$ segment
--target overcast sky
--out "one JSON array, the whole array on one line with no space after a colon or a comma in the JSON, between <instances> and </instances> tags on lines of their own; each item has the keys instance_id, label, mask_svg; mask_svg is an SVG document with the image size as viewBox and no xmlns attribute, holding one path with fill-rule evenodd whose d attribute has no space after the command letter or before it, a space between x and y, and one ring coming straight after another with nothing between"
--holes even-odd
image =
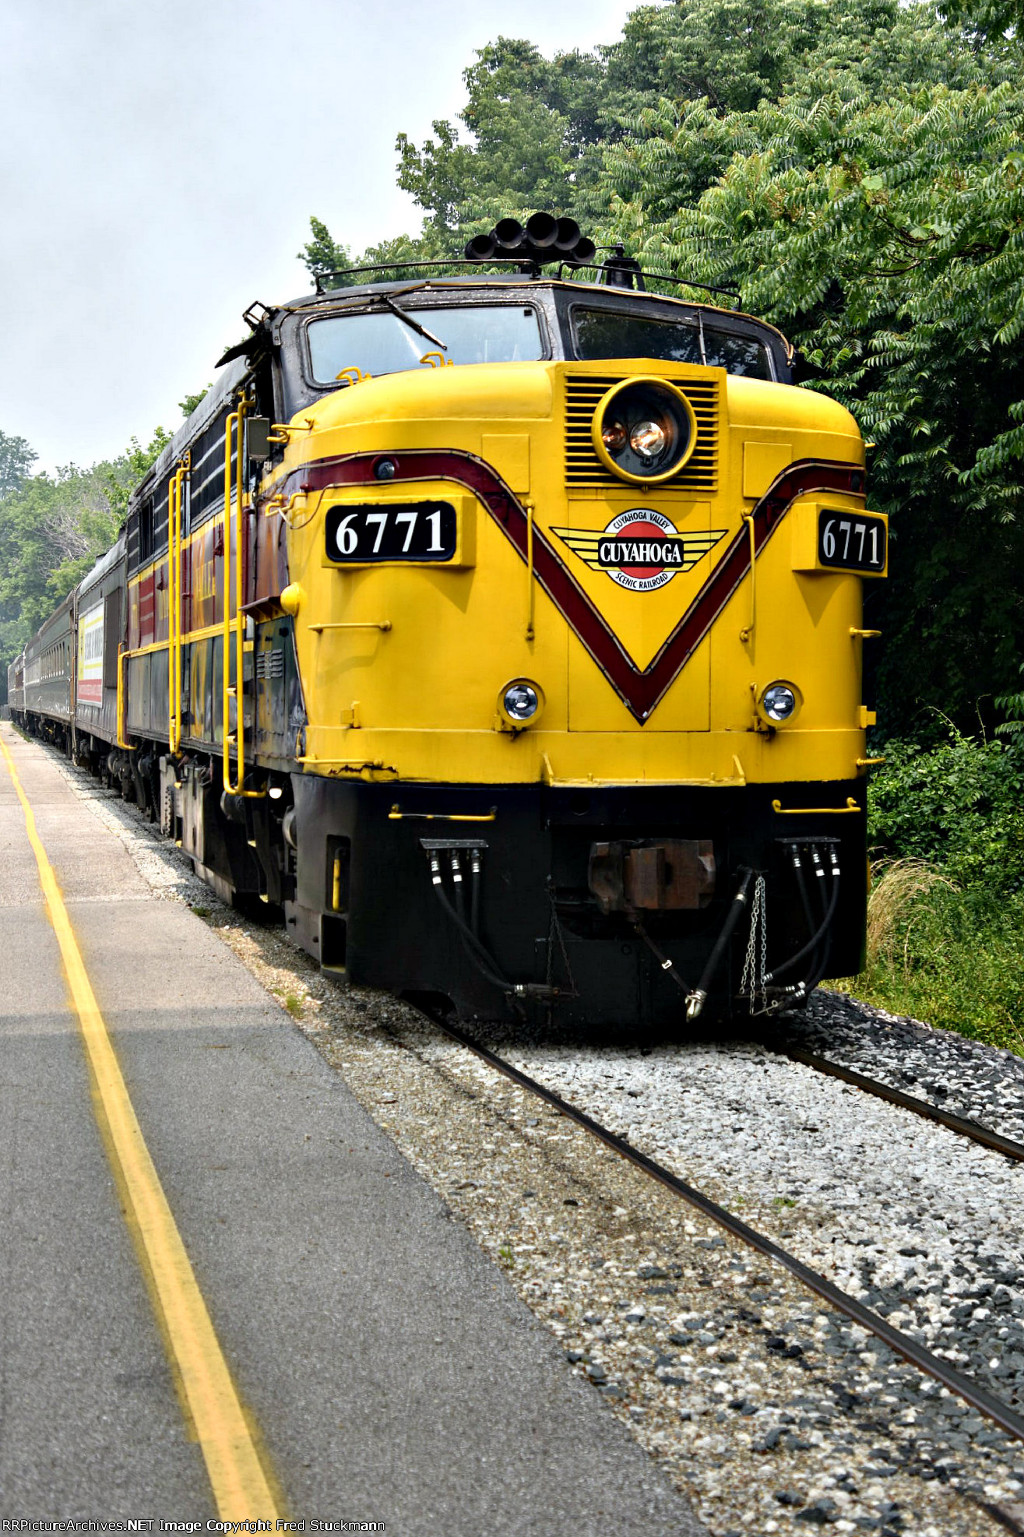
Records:
<instances>
[{"instance_id":1,"label":"overcast sky","mask_svg":"<svg viewBox=\"0 0 1024 1537\"><path fill-rule=\"evenodd\" d=\"M395 187L395 136L403 130L420 143L436 117L453 118L465 101L461 74L477 49L501 34L528 37L545 53L615 41L637 0L460 0L9 0L0 0L0 138L4 162L0 224L0 284L6 316L0 348L0 430L25 437L40 455L36 468L88 463L120 452L134 433L146 441L156 424L178 425L178 400L208 383L219 351L245 333L239 315L252 300L281 301L308 288L308 275L296 257L314 213L352 250L420 226L421 211Z\"/></svg>"}]
</instances>

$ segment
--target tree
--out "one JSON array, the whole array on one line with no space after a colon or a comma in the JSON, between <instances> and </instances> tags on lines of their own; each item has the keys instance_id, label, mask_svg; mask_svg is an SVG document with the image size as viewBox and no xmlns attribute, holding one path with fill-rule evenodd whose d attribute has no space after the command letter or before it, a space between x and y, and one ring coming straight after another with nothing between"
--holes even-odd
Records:
<instances>
[{"instance_id":1,"label":"tree","mask_svg":"<svg viewBox=\"0 0 1024 1537\"><path fill-rule=\"evenodd\" d=\"M1001 37L1012 31L1018 39L1024 32L1024 3L1020 0L947 0L942 8L948 21L976 31L990 38Z\"/></svg>"},{"instance_id":2,"label":"tree","mask_svg":"<svg viewBox=\"0 0 1024 1537\"><path fill-rule=\"evenodd\" d=\"M348 248L335 242L325 224L314 215L310 220L312 238L297 256L314 278L329 272L344 274L352 263ZM343 276L339 286L344 286L347 280Z\"/></svg>"},{"instance_id":3,"label":"tree","mask_svg":"<svg viewBox=\"0 0 1024 1537\"><path fill-rule=\"evenodd\" d=\"M183 418L187 419L207 395L213 384L209 384L198 392L188 393L179 403Z\"/></svg>"},{"instance_id":4,"label":"tree","mask_svg":"<svg viewBox=\"0 0 1024 1537\"><path fill-rule=\"evenodd\" d=\"M776 99L790 86L823 33L835 26L837 8L818 0L681 0L663 8L645 7L628 18L621 42L607 50L607 89L621 113L634 113L663 99L680 102L705 100L714 112L753 110L763 98Z\"/></svg>"},{"instance_id":5,"label":"tree","mask_svg":"<svg viewBox=\"0 0 1024 1537\"><path fill-rule=\"evenodd\" d=\"M10 495L19 489L37 455L24 438L7 434L0 430L0 500Z\"/></svg>"},{"instance_id":6,"label":"tree","mask_svg":"<svg viewBox=\"0 0 1024 1537\"><path fill-rule=\"evenodd\" d=\"M817 387L847 403L876 447L870 457L872 503L893 514L893 582L873 599L889 636L880 681L889 726L908 721L923 702L967 722L981 693L1009 692L1024 642L1024 593L1010 574L1024 570L1024 375L1018 347L1024 324L1024 95L1007 83L988 91L928 87L881 101L838 93L809 102L763 103L744 125L746 148L696 203L670 214L664 180L676 176L676 163L637 145L630 150L628 195L617 206L617 231L639 244L650 265L672 263L705 281L739 285L745 308L775 321L799 346Z\"/></svg>"},{"instance_id":7,"label":"tree","mask_svg":"<svg viewBox=\"0 0 1024 1537\"><path fill-rule=\"evenodd\" d=\"M475 142L460 142L458 127L447 121L434 121L434 137L418 148L405 134L398 135L398 183L427 213L425 228L436 236L454 236L453 246L475 227L488 227L505 214L577 207L581 193L600 173L599 145L608 128L603 115L604 66L596 56L572 52L547 60L526 40L503 38L477 52L477 61L463 73L469 100L459 119Z\"/></svg>"},{"instance_id":8,"label":"tree","mask_svg":"<svg viewBox=\"0 0 1024 1537\"><path fill-rule=\"evenodd\" d=\"M16 489L0 499L0 700L6 700L7 667L53 608L62 601L118 536L131 493L172 436L159 426L146 447L133 438L125 454L83 470L69 464L55 474L24 475ZM26 467L37 456L21 439L21 461Z\"/></svg>"}]
</instances>

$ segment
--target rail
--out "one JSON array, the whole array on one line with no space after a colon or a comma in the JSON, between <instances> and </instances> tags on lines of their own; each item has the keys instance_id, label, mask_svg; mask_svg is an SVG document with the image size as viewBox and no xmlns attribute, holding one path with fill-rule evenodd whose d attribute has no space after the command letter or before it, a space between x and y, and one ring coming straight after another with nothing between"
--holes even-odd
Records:
<instances>
[{"instance_id":1,"label":"rail","mask_svg":"<svg viewBox=\"0 0 1024 1537\"><path fill-rule=\"evenodd\" d=\"M418 1011L438 1028L518 1086L531 1092L672 1192L755 1251L780 1265L811 1291L873 1335L917 1369L930 1376L1019 1441L1024 1442L1024 1417L981 1385L952 1366L785 1249L578 1108L495 1053L433 1009L418 1005Z\"/></svg>"},{"instance_id":2,"label":"rail","mask_svg":"<svg viewBox=\"0 0 1024 1537\"><path fill-rule=\"evenodd\" d=\"M116 704L116 745L124 751L137 751L136 747L127 740L125 714L124 664L135 653L130 651L123 645L119 643L118 650Z\"/></svg>"}]
</instances>

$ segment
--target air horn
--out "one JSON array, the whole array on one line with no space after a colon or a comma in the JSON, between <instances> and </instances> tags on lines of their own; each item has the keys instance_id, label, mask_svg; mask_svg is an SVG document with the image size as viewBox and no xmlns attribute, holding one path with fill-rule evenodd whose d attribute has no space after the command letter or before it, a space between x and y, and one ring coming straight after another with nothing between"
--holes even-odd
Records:
<instances>
[{"instance_id":1,"label":"air horn","mask_svg":"<svg viewBox=\"0 0 1024 1537\"><path fill-rule=\"evenodd\" d=\"M496 260L510 260L537 266L557 260L579 264L590 262L596 253L596 246L590 238L582 235L576 221L567 217L557 218L548 212L537 212L530 216L525 227L515 218L505 218L499 221L490 233L473 236L465 246L465 259L471 262L487 263Z\"/></svg>"}]
</instances>

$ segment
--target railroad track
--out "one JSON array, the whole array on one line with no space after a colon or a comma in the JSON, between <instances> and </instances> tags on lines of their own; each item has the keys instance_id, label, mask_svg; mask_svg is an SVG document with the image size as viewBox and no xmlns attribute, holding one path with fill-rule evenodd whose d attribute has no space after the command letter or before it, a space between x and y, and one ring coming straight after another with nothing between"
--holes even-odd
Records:
<instances>
[{"instance_id":1,"label":"railroad track","mask_svg":"<svg viewBox=\"0 0 1024 1537\"><path fill-rule=\"evenodd\" d=\"M1018 1162L1024 1162L1024 1143L1005 1137L980 1123L943 1110L930 1102L897 1090L884 1081L871 1078L832 1060L785 1041L766 1037L760 1042L770 1051L837 1079L885 1101L906 1110Z\"/></svg>"},{"instance_id":2,"label":"railroad track","mask_svg":"<svg viewBox=\"0 0 1024 1537\"><path fill-rule=\"evenodd\" d=\"M517 1085L541 1099L750 1248L786 1269L796 1280L846 1317L872 1334L903 1359L925 1373L1014 1438L1024 1444L1024 1417L980 1384L957 1369L769 1238L551 1089L519 1069L445 1017L424 1008L419 1010L430 1023ZM833 1075L909 1109L1020 1161L1024 1161L1024 1147L972 1122L965 1121L829 1061L795 1048L785 1054ZM1008 1531L1023 1532L1002 1511L989 1511Z\"/></svg>"}]
</instances>

